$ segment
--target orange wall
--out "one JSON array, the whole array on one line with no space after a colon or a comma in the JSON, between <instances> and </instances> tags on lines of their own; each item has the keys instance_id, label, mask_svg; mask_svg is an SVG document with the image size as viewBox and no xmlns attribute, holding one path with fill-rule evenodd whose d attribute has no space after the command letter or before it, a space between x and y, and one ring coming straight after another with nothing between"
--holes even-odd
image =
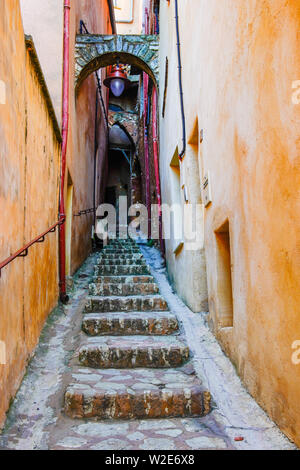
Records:
<instances>
[{"instance_id":1,"label":"orange wall","mask_svg":"<svg viewBox=\"0 0 300 470\"><path fill-rule=\"evenodd\" d=\"M90 76L83 84L75 97L74 82L75 65L74 60L76 34L79 33L80 20L83 20L90 33L111 34L112 31L107 0L72 0L70 12L70 91L69 114L69 134L67 150L67 162L65 186L65 201L67 201L68 183L73 185L73 204L69 214L71 221L66 225L71 227L71 235L67 244L67 258L70 262L70 270L67 274L73 274L83 262L91 250L91 233L93 221L93 214L76 217L72 215L93 207L94 163L95 141L95 115L96 81L94 75ZM60 122L62 111L62 67L63 45L63 16L64 0L47 1L42 3L37 0L21 0L23 22L26 33L33 36L54 105L57 117ZM106 162L106 127L100 104L98 110L97 141L99 143L97 155L97 202L103 197ZM103 88L104 101L106 104L106 87ZM53 17L57 17L58 21L53 21Z\"/></svg>"},{"instance_id":2,"label":"orange wall","mask_svg":"<svg viewBox=\"0 0 300 470\"><path fill-rule=\"evenodd\" d=\"M54 135L50 119L44 104L44 99L41 95L40 88L36 73L32 66L30 57L27 52L26 57L27 134L26 139L26 180L25 217L24 230L25 240L31 240L55 223L58 219L59 177L60 173L60 146ZM30 263L24 262L24 314L26 343L29 351L34 348L45 320L48 314L56 304L58 292L58 276L57 272L58 264L58 229L55 234L49 234L42 245L37 244L30 251Z\"/></svg>"},{"instance_id":3,"label":"orange wall","mask_svg":"<svg viewBox=\"0 0 300 470\"><path fill-rule=\"evenodd\" d=\"M1 45L0 78L6 85L6 102L0 105L0 173L2 177L0 187L0 260L2 261L56 222L58 217L58 189L60 165L60 145L54 132L53 126L39 80L28 52L25 48L24 35L18 1L14 0L8 2L1 0L0 37ZM19 258L2 270L0 281L0 340L6 344L6 365L0 365L0 425L2 424L10 401L20 384L27 362L35 347L46 316L56 304L58 293L57 264L57 234L50 234L44 243L33 247L26 258Z\"/></svg>"},{"instance_id":4,"label":"orange wall","mask_svg":"<svg viewBox=\"0 0 300 470\"><path fill-rule=\"evenodd\" d=\"M183 67L183 81L188 141L192 135L196 120L203 131L203 143L199 142L198 169L201 179L208 170L211 177L212 203L205 211L205 248L211 325L222 346L236 365L240 375L250 392L288 436L300 446L300 410L299 406L300 366L292 363L292 343L300 338L300 259L299 244L300 222L300 163L299 132L300 106L292 103L292 82L300 79L299 33L300 5L297 0L179 0L179 10ZM234 319L232 328L221 328L222 294L222 280L217 268L218 255L215 231L224 223L228 218L230 230ZM161 121L161 141L163 161L161 167L162 181L168 185L169 162L177 145L181 148L181 130L178 89L170 81L167 95L166 118ZM176 43L174 13L174 2L161 2L161 57L169 57L169 77L177 77ZM187 172L192 164L191 149L189 144L181 169L185 184L192 186ZM172 263L172 275L178 280L193 269L193 263L178 268ZM165 82L161 63L161 83Z\"/></svg>"},{"instance_id":5,"label":"orange wall","mask_svg":"<svg viewBox=\"0 0 300 470\"><path fill-rule=\"evenodd\" d=\"M18 0L0 0L0 35L1 47L0 70L1 89L0 110L0 170L3 177L0 186L0 261L5 259L48 228L58 220L59 181L60 173L60 137L54 113L50 116L51 101L47 101L41 83L43 76L42 70L34 65L24 41L24 33ZM34 350L46 317L56 304L58 297L58 233L47 235L45 242L31 247L28 257L16 260L3 270L0 282L0 345L6 344L6 365L0 365L0 425L2 425L11 399L20 385L27 362ZM84 20L91 32L111 33L111 29L106 0L72 1L71 15L70 114L70 129L68 147L66 180L69 172L74 185L73 213L93 207L93 193L96 83L92 75L83 84L76 98L74 90L74 55L75 37L80 18ZM90 215L72 219L71 272L75 271L87 256L91 248L90 236L93 217ZM99 106L98 127L97 176L98 180L97 199L103 197L103 181L106 174L106 130ZM40 46L43 21L48 28L49 20L36 8L31 11L35 21L41 20L40 28L36 29L34 39ZM61 27L53 23L54 32L49 31L49 37L57 37L56 29ZM55 90L62 86L61 77L58 73ZM29 30L32 23L27 11L26 23ZM3 105L3 81L6 88L6 100ZM63 14L62 1L57 10ZM40 47L41 55L46 50Z\"/></svg>"}]
</instances>

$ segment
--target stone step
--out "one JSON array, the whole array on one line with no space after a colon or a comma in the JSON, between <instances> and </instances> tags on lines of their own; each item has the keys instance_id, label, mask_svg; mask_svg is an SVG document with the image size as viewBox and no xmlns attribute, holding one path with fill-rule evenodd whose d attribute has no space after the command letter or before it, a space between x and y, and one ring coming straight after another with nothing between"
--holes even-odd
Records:
<instances>
[{"instance_id":1,"label":"stone step","mask_svg":"<svg viewBox=\"0 0 300 470\"><path fill-rule=\"evenodd\" d=\"M110 283L119 284L133 284L131 283L137 284L142 283L140 284L155 283L154 278L153 276L143 275L135 275L137 276L131 275L129 276L123 275L119 276L99 276L96 278L94 278L96 284L112 284Z\"/></svg>"},{"instance_id":2,"label":"stone step","mask_svg":"<svg viewBox=\"0 0 300 470\"><path fill-rule=\"evenodd\" d=\"M142 259L126 259L128 258L122 259L116 259L118 258L112 259L106 259L100 258L97 260L97 264L103 266L116 266L120 265L125 266L138 265L143 266L147 266L146 263L145 259L141 258Z\"/></svg>"},{"instance_id":3,"label":"stone step","mask_svg":"<svg viewBox=\"0 0 300 470\"><path fill-rule=\"evenodd\" d=\"M104 253L102 254L101 254L99 259L111 259L109 260L118 259L144 259L142 253L126 254L117 254L113 253L109 254Z\"/></svg>"},{"instance_id":4,"label":"stone step","mask_svg":"<svg viewBox=\"0 0 300 470\"><path fill-rule=\"evenodd\" d=\"M117 248L106 248L102 250L101 253L108 254L140 254L141 252L139 248L132 248L128 249L122 248L123 249Z\"/></svg>"},{"instance_id":5,"label":"stone step","mask_svg":"<svg viewBox=\"0 0 300 470\"><path fill-rule=\"evenodd\" d=\"M118 297L114 296L106 297L96 296L88 298L85 307L85 313L99 313L118 312L139 311L143 312L148 311L167 311L168 307L167 303L164 298L159 295L153 295L151 296L136 296Z\"/></svg>"},{"instance_id":6,"label":"stone step","mask_svg":"<svg viewBox=\"0 0 300 470\"><path fill-rule=\"evenodd\" d=\"M150 274L150 270L148 266L146 265L129 265L121 266L123 265L113 266L106 266L96 265L95 268L95 275L98 276L106 276L113 275L111 276L126 275L127 275Z\"/></svg>"},{"instance_id":7,"label":"stone step","mask_svg":"<svg viewBox=\"0 0 300 470\"><path fill-rule=\"evenodd\" d=\"M125 237L127 238L110 238L108 242L109 246L111 244L136 244L136 240L130 237Z\"/></svg>"},{"instance_id":8,"label":"stone step","mask_svg":"<svg viewBox=\"0 0 300 470\"><path fill-rule=\"evenodd\" d=\"M78 352L79 363L84 366L88 367L105 369L110 368L122 369L131 368L162 368L179 367L186 363L189 357L189 348L183 340L175 336L125 336L105 336L103 337L90 337L80 348Z\"/></svg>"},{"instance_id":9,"label":"stone step","mask_svg":"<svg viewBox=\"0 0 300 470\"><path fill-rule=\"evenodd\" d=\"M106 251L113 250L111 251L117 250L136 251L140 251L140 248L136 245L108 245L108 246L103 248L102 251Z\"/></svg>"},{"instance_id":10,"label":"stone step","mask_svg":"<svg viewBox=\"0 0 300 470\"><path fill-rule=\"evenodd\" d=\"M104 248L103 248L101 252L99 253L113 253L117 251L122 251L126 253L141 253L140 248L137 246L132 246L128 247L122 246L118 246L112 247L114 246L109 246Z\"/></svg>"},{"instance_id":11,"label":"stone step","mask_svg":"<svg viewBox=\"0 0 300 470\"><path fill-rule=\"evenodd\" d=\"M125 255L125 258L127 258L127 256L134 255L141 255L141 252L138 250L113 250L109 251L101 252L101 255L109 255L107 256L114 255Z\"/></svg>"},{"instance_id":12,"label":"stone step","mask_svg":"<svg viewBox=\"0 0 300 470\"><path fill-rule=\"evenodd\" d=\"M109 369L105 371L101 370L76 368L72 376L72 381L65 392L65 414L74 419L92 418L97 419L134 419L192 417L201 417L207 415L211 409L211 399L210 394L202 385L198 378L188 368L188 374L185 367L175 371L139 369L131 370L119 370Z\"/></svg>"},{"instance_id":13,"label":"stone step","mask_svg":"<svg viewBox=\"0 0 300 470\"><path fill-rule=\"evenodd\" d=\"M111 313L94 313L83 316L82 329L87 335L92 336L115 335L121 336L142 335L171 335L178 331L179 328L177 319L175 315L168 312L131 312L127 313L121 312L115 312Z\"/></svg>"},{"instance_id":14,"label":"stone step","mask_svg":"<svg viewBox=\"0 0 300 470\"><path fill-rule=\"evenodd\" d=\"M89 285L89 294L93 296L127 296L156 294L160 292L157 284L153 283L94 283Z\"/></svg>"},{"instance_id":15,"label":"stone step","mask_svg":"<svg viewBox=\"0 0 300 470\"><path fill-rule=\"evenodd\" d=\"M129 247L133 246L135 247L139 245L134 241L126 240L112 240L104 247L107 248L117 246L124 246L126 247L131 246Z\"/></svg>"}]
</instances>

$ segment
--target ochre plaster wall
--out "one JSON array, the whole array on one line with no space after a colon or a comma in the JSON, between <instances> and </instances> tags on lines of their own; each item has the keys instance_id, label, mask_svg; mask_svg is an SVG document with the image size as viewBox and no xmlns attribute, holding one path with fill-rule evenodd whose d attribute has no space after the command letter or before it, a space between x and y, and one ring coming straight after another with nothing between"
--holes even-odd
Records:
<instances>
[{"instance_id":1,"label":"ochre plaster wall","mask_svg":"<svg viewBox=\"0 0 300 470\"><path fill-rule=\"evenodd\" d=\"M5 83L6 97L0 106L0 172L2 176L0 187L0 260L2 261L43 232L58 220L58 192L60 168L60 144L55 133L38 73L25 46L24 36L18 0L7 1L1 0L0 37L1 42L0 79ZM5 414L11 400L19 386L27 363L37 343L41 329L48 314L56 304L58 295L57 250L58 239L56 234L48 234L44 243L35 245L29 252L27 258L19 258L3 269L0 281L0 341L5 344L6 356L6 363L0 366L0 426L4 423Z\"/></svg>"},{"instance_id":2,"label":"ochre plaster wall","mask_svg":"<svg viewBox=\"0 0 300 470\"><path fill-rule=\"evenodd\" d=\"M300 263L299 240L300 181L299 132L300 106L292 103L292 81L299 79L300 62L299 49L300 3L296 0L179 0L179 10L183 71L183 85L188 141L192 135L197 118L199 130L203 129L203 143L198 142L198 163L200 178L209 170L213 202L204 212L205 252L211 325L222 346L231 358L247 388L284 432L299 445L300 427L300 410L298 402L300 386L300 366L292 363L292 343L300 338ZM165 118L161 120L161 173L164 202L172 202L172 193L169 164L177 146L181 149L181 127L178 89L174 2L161 2L161 78L161 99L163 95L165 56L169 58L169 78ZM233 302L233 327L221 328L222 287L217 265L218 256L215 230L219 229L225 221L229 221ZM199 262L189 263L184 249L176 260L172 251L174 244L172 240L166 244L169 273L179 293L189 305L193 306L196 286L189 287L187 280L199 271ZM191 187L188 174L191 163L191 145L189 145L181 168L181 183Z\"/></svg>"},{"instance_id":3,"label":"ochre plaster wall","mask_svg":"<svg viewBox=\"0 0 300 470\"><path fill-rule=\"evenodd\" d=\"M58 25L53 22L52 29L41 3L31 10L31 19L26 12L26 25L34 24L33 18L41 23L34 31L42 67L38 69L25 45L24 32L19 1L15 0L8 2L1 0L0 5L1 14L0 25L1 52L0 65L1 95L0 104L0 173L5 176L0 185L0 257L1 261L47 229L58 220L58 209L61 148L57 123L55 128L49 104L41 84L44 63L46 83L53 99L53 90L62 88L61 74L57 73L57 81L51 85L50 70L47 66L47 55L53 55L53 49L44 47L42 34L45 28L49 30L49 40L58 33ZM31 247L28 257L17 259L2 271L0 282L0 340L6 350L6 364L0 366L0 425L2 425L11 399L20 385L27 363L35 348L46 317L56 304L58 297L58 232L47 236L45 242ZM95 111L96 85L94 76L89 77L83 84L76 98L74 88L74 56L75 36L79 26L79 20L83 19L92 32L111 33L107 2L103 0L72 1L71 13L70 76L70 128L68 146L66 182L66 193L68 180L74 184L73 213L93 207L93 193L95 138ZM71 272L75 271L87 256L91 248L90 234L93 217L89 215L72 219ZM96 190L97 202L103 200L107 163L106 156L107 146L105 122L99 104L97 126L97 185ZM61 45L57 45L57 59L61 66ZM61 103L56 102L56 114L61 114ZM104 103L108 99L104 89ZM26 33L32 32L28 26Z\"/></svg>"}]
</instances>

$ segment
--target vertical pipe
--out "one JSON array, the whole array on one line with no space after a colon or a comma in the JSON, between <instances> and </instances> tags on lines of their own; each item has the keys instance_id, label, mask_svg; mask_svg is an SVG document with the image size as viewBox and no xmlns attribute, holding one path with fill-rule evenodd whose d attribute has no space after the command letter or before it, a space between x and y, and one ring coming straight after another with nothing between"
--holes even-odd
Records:
<instances>
[{"instance_id":1,"label":"vertical pipe","mask_svg":"<svg viewBox=\"0 0 300 470\"><path fill-rule=\"evenodd\" d=\"M108 1L108 5L109 11L110 19L112 30L112 34L117 34L116 21L115 19L114 8L113 0L106 0Z\"/></svg>"},{"instance_id":2,"label":"vertical pipe","mask_svg":"<svg viewBox=\"0 0 300 470\"><path fill-rule=\"evenodd\" d=\"M157 202L158 206L159 218L159 234L161 251L164 256L165 253L165 248L163 239L162 224L162 212L161 189L160 184L159 161L158 136L157 127L158 129L157 122L157 90L154 85L152 93L152 101L153 105L152 112L153 146L153 153L155 174L156 184Z\"/></svg>"},{"instance_id":3,"label":"vertical pipe","mask_svg":"<svg viewBox=\"0 0 300 470\"><path fill-rule=\"evenodd\" d=\"M182 124L182 135L183 147L179 155L180 162L182 160L185 154L186 150L186 129L185 116L184 103L183 92L182 75L182 71L181 50L179 25L178 4L178 0L175 0L175 11L176 33L177 44L178 67L178 74L179 82L180 100L181 116Z\"/></svg>"},{"instance_id":4,"label":"vertical pipe","mask_svg":"<svg viewBox=\"0 0 300 470\"><path fill-rule=\"evenodd\" d=\"M155 9L155 34L158 35L159 35L160 30L159 19L159 13L158 6L156 6Z\"/></svg>"},{"instance_id":5,"label":"vertical pipe","mask_svg":"<svg viewBox=\"0 0 300 470\"><path fill-rule=\"evenodd\" d=\"M148 131L147 124L148 102L149 76L143 71L143 76L144 98L144 149L145 163L146 185L146 203L148 215L148 238L151 238L151 202L150 181L150 175L149 154L149 150Z\"/></svg>"},{"instance_id":6,"label":"vertical pipe","mask_svg":"<svg viewBox=\"0 0 300 470\"><path fill-rule=\"evenodd\" d=\"M146 202L148 217L148 238L151 239L151 201L150 178L149 152L148 130L147 126L148 106L148 98L149 80L149 76L143 71L143 83L144 105L144 146L145 162L146 184ZM149 35L149 23L148 4L147 0L144 0L144 33Z\"/></svg>"},{"instance_id":7,"label":"vertical pipe","mask_svg":"<svg viewBox=\"0 0 300 470\"><path fill-rule=\"evenodd\" d=\"M95 113L95 126L94 147L94 172L93 193L93 199L94 219L94 227L96 230L96 204L97 204L96 200L96 196L97 170L97 162L98 142L98 136L97 132L98 128L98 90L96 87L96 92Z\"/></svg>"},{"instance_id":8,"label":"vertical pipe","mask_svg":"<svg viewBox=\"0 0 300 470\"><path fill-rule=\"evenodd\" d=\"M150 30L150 17L148 9L146 9L146 34L149 34Z\"/></svg>"},{"instance_id":9,"label":"vertical pipe","mask_svg":"<svg viewBox=\"0 0 300 470\"><path fill-rule=\"evenodd\" d=\"M62 146L61 169L61 178L60 197L59 212L60 218L65 218L65 207L64 194L65 182L66 160L68 133L69 119L69 65L70 57L69 53L70 37L70 0L64 0L64 25L63 48L63 97L62 120ZM60 226L59 239L59 261L60 283L60 295L61 301L65 303L68 302L68 297L66 293L66 272L65 233L65 222Z\"/></svg>"}]
</instances>

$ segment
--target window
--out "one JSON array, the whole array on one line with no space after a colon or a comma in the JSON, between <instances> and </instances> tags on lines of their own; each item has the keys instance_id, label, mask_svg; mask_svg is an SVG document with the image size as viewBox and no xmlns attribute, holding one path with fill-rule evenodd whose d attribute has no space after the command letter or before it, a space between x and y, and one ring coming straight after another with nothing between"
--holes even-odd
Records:
<instances>
[{"instance_id":1,"label":"window","mask_svg":"<svg viewBox=\"0 0 300 470\"><path fill-rule=\"evenodd\" d=\"M231 259L230 239L229 224L228 220L215 232L217 249L217 288L218 306L217 310L218 324L222 327L233 327L233 305Z\"/></svg>"},{"instance_id":2,"label":"window","mask_svg":"<svg viewBox=\"0 0 300 470\"><path fill-rule=\"evenodd\" d=\"M190 191L193 200L189 202L197 204L202 202L201 193L201 188L199 162L200 158L199 149L200 138L199 133L198 118L196 118L194 124L192 132L188 141L187 156L186 161L187 159L188 175Z\"/></svg>"},{"instance_id":3,"label":"window","mask_svg":"<svg viewBox=\"0 0 300 470\"><path fill-rule=\"evenodd\" d=\"M174 242L174 251L175 255L178 255L183 247L183 238L182 203L182 194L181 185L180 166L178 148L177 147L171 160L170 165L170 178L172 198L172 208L170 221L171 227L171 236Z\"/></svg>"}]
</instances>

